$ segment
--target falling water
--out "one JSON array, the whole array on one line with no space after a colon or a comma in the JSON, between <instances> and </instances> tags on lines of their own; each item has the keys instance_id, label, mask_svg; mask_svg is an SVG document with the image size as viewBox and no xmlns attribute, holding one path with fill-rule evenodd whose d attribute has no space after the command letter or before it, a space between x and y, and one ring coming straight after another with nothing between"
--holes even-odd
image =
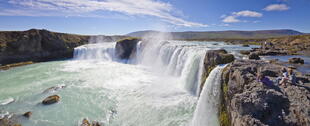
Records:
<instances>
[{"instance_id":1,"label":"falling water","mask_svg":"<svg viewBox=\"0 0 310 126\"><path fill-rule=\"evenodd\" d=\"M219 126L218 116L218 112L220 97L220 89L221 75L223 68L227 65L220 65L213 69L210 74L206 80L202 91L197 105L195 110L194 115L191 126L207 126L205 125L212 126Z\"/></svg>"},{"instance_id":2,"label":"falling water","mask_svg":"<svg viewBox=\"0 0 310 126\"><path fill-rule=\"evenodd\" d=\"M148 43L139 42L137 46L136 57L125 63L120 61L114 56L115 52L115 42L103 42L93 43L75 48L73 60L60 61L41 63L11 69L7 71L0 72L0 100L0 115L7 115L7 111L20 114L26 111L32 111L33 115L30 120L22 120L23 126L32 126L79 125L83 118L99 121L105 125L114 126L132 125L137 126L189 126L187 125L200 126L201 123L213 125L218 125L217 116L218 93L219 89L218 79L222 66L218 67L212 71L205 84L201 95L198 102L198 89L203 71L203 63L206 50L224 48L229 51L241 48L241 46L229 45L219 42L195 42L173 41L153 41ZM61 96L61 102L48 106L43 106L39 104L46 97L55 94ZM56 91L48 92L44 92L44 90L58 85L65 85L66 87Z\"/></svg>"}]
</instances>

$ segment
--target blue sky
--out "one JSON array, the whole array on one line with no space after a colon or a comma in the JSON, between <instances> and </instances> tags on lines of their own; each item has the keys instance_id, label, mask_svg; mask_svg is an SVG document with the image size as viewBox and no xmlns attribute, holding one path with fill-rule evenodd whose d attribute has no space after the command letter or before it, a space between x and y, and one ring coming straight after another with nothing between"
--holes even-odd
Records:
<instances>
[{"instance_id":1,"label":"blue sky","mask_svg":"<svg viewBox=\"0 0 310 126\"><path fill-rule=\"evenodd\" d=\"M0 30L10 30L25 30L33 28L44 29L60 32L83 34L104 34L108 35L119 34L126 34L134 31L145 30L187 31L208 31L231 30L255 30L278 29L293 29L303 32L310 33L310 0L0 0Z\"/></svg>"}]
</instances>

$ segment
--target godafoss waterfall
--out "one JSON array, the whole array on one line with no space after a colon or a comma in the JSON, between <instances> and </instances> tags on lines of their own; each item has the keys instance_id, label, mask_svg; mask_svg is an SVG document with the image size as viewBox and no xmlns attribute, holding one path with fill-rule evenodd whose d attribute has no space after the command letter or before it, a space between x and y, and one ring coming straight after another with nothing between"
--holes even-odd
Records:
<instances>
[{"instance_id":1,"label":"godafoss waterfall","mask_svg":"<svg viewBox=\"0 0 310 126\"><path fill-rule=\"evenodd\" d=\"M207 50L224 49L238 57L236 50L246 50L251 48L238 45L229 45L222 42L153 41L149 42L137 42L131 55L126 59L120 59L117 55L116 42L100 42L80 46L74 49L74 58L70 60L55 61L35 64L19 67L0 72L0 118L8 117L11 118L17 118L23 126L71 126L80 125L84 118L106 126L219 126L218 114L220 101L220 82L222 71L225 65L220 65L211 70L207 78L202 77L207 72L204 65L206 61L205 57ZM58 95L60 98L59 102L51 105L43 105L42 100L51 95ZM29 111L33 114L30 119L20 116L17 116Z\"/></svg>"}]
</instances>

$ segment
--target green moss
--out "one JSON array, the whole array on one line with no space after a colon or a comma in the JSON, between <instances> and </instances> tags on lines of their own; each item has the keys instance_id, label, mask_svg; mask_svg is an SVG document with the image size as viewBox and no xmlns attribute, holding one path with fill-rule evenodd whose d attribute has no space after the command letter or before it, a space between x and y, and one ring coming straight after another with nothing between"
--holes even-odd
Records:
<instances>
[{"instance_id":1,"label":"green moss","mask_svg":"<svg viewBox=\"0 0 310 126\"><path fill-rule=\"evenodd\" d=\"M220 123L220 126L230 126L230 122L229 117L227 111L222 111L221 110L219 119Z\"/></svg>"},{"instance_id":2,"label":"green moss","mask_svg":"<svg viewBox=\"0 0 310 126\"><path fill-rule=\"evenodd\" d=\"M261 42L251 41L247 42L243 43L245 44L250 45L261 45Z\"/></svg>"},{"instance_id":3,"label":"green moss","mask_svg":"<svg viewBox=\"0 0 310 126\"><path fill-rule=\"evenodd\" d=\"M142 38L132 37L129 37L122 39L116 42L121 42L129 40L131 41L132 40L140 40Z\"/></svg>"}]
</instances>

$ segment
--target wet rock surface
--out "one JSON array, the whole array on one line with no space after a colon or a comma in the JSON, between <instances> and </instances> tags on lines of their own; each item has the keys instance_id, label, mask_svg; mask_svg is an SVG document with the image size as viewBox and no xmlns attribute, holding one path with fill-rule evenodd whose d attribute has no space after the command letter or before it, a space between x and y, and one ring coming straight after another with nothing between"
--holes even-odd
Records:
<instances>
[{"instance_id":1,"label":"wet rock surface","mask_svg":"<svg viewBox=\"0 0 310 126\"><path fill-rule=\"evenodd\" d=\"M94 120L91 124L87 119L83 119L82 122L83 123L79 126L104 126L99 123L100 122L95 121Z\"/></svg>"},{"instance_id":2,"label":"wet rock surface","mask_svg":"<svg viewBox=\"0 0 310 126\"><path fill-rule=\"evenodd\" d=\"M24 113L23 116L27 118L30 118L32 116L32 112L29 111L29 112Z\"/></svg>"},{"instance_id":3,"label":"wet rock surface","mask_svg":"<svg viewBox=\"0 0 310 126\"><path fill-rule=\"evenodd\" d=\"M53 104L58 102L60 100L60 96L56 95L51 95L53 96L50 96L46 98L42 101L42 104L47 105Z\"/></svg>"},{"instance_id":4,"label":"wet rock surface","mask_svg":"<svg viewBox=\"0 0 310 126\"><path fill-rule=\"evenodd\" d=\"M283 66L275 64L271 64L263 61L245 60L235 61L226 68L223 73L222 91L223 95L221 112L220 117L227 118L227 122L221 122L221 125L244 126L256 125L257 126L263 126L267 125L272 126L306 126L310 125L310 91L309 87L302 85L289 85L285 87L274 85L268 86L256 80L257 72L265 72L268 78L273 80L281 74L280 70ZM297 78L301 78L301 76L297 76ZM309 80L309 77L304 79ZM221 121L226 119L220 119ZM227 115L226 117L222 115Z\"/></svg>"},{"instance_id":5,"label":"wet rock surface","mask_svg":"<svg viewBox=\"0 0 310 126\"><path fill-rule=\"evenodd\" d=\"M301 58L290 58L288 62L294 64L304 64L304 60Z\"/></svg>"},{"instance_id":6,"label":"wet rock surface","mask_svg":"<svg viewBox=\"0 0 310 126\"><path fill-rule=\"evenodd\" d=\"M22 126L19 122L18 117L16 115L12 114L8 115L7 115L1 118L0 119L0 126Z\"/></svg>"},{"instance_id":7,"label":"wet rock surface","mask_svg":"<svg viewBox=\"0 0 310 126\"><path fill-rule=\"evenodd\" d=\"M209 74L212 70L212 69L216 67L216 65L222 64L226 64L234 61L235 59L234 55L230 54L225 50L224 49L221 49L217 50L211 50L207 51L207 52L204 59L204 73L203 73L200 87L200 91L202 90L204 83Z\"/></svg>"},{"instance_id":8,"label":"wet rock surface","mask_svg":"<svg viewBox=\"0 0 310 126\"><path fill-rule=\"evenodd\" d=\"M250 53L248 57L249 59L260 60L260 58L258 54L256 53Z\"/></svg>"},{"instance_id":9,"label":"wet rock surface","mask_svg":"<svg viewBox=\"0 0 310 126\"><path fill-rule=\"evenodd\" d=\"M141 40L138 38L126 38L124 39L123 39L117 42L115 48L116 51L115 52L116 57L118 57L120 59L128 59L132 56L131 55L135 54L136 48L137 43Z\"/></svg>"}]
</instances>

